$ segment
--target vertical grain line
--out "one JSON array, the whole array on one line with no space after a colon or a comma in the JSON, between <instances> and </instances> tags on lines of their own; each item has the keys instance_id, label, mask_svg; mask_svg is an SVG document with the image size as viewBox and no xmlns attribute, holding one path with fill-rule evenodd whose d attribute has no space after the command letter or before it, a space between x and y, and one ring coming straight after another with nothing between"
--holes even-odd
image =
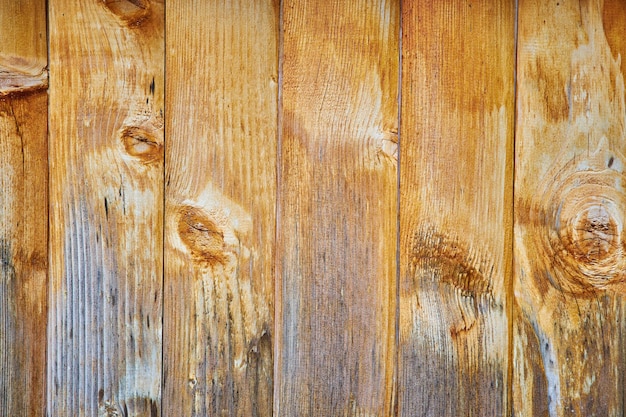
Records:
<instances>
[{"instance_id":1,"label":"vertical grain line","mask_svg":"<svg viewBox=\"0 0 626 417\"><path fill-rule=\"evenodd\" d=\"M403 0L399 0L399 9L398 52L397 109L397 117L398 121L397 132L397 163L396 176L397 180L396 223L396 262L395 303L394 360L393 378L392 405L393 415L397 417L399 412L398 404L399 386L398 380L399 374L399 327L400 305L400 229L401 221L400 217L401 201L400 185L401 177L401 153L402 101L402 84L403 62L402 58L403 50L402 46L403 26Z\"/></svg>"},{"instance_id":2,"label":"vertical grain line","mask_svg":"<svg viewBox=\"0 0 626 417\"><path fill-rule=\"evenodd\" d=\"M507 395L507 414L513 417L513 395L514 361L514 314L515 258L515 174L517 123L518 119L517 102L517 74L518 54L519 0L515 0L514 37L513 92L513 126L512 143L507 146L507 162L507 166L511 170L509 182L512 191L506 193L510 195L510 203L511 211L503 223L507 226L505 232L505 239L509 239L510 243L509 273L505 276L509 281L507 287L506 300L507 300L508 330L508 338Z\"/></svg>"},{"instance_id":3,"label":"vertical grain line","mask_svg":"<svg viewBox=\"0 0 626 417\"><path fill-rule=\"evenodd\" d=\"M281 161L282 163L282 141L283 137L282 130L283 111L282 102L283 78L284 48L284 31L283 22L284 0L279 0L278 45L278 71L277 104L277 127L276 134L277 136L275 169L276 177L275 228L275 235L273 245L273 261L274 289L274 325L273 355L274 361L273 368L274 372L273 379L273 413L275 417L280 415L279 393L280 373L280 367L282 363L282 359L279 342L282 341L282 272L278 273L279 254L277 248L279 239L281 218L280 217L281 207L280 203L282 176Z\"/></svg>"},{"instance_id":4,"label":"vertical grain line","mask_svg":"<svg viewBox=\"0 0 626 417\"><path fill-rule=\"evenodd\" d=\"M161 372L159 410L163 415L164 406L163 401L165 389L165 365L164 360L165 356L164 352L165 346L165 316L166 312L165 305L165 292L166 294L165 281L166 253L165 247L166 243L166 201L167 185L166 181L167 147L168 146L167 139L168 126L167 109L167 36L168 33L167 28L167 0L164 0L163 5L163 87L162 85L163 93L163 136L162 171L163 184L162 207L162 246L161 250L162 254L161 301Z\"/></svg>"},{"instance_id":5,"label":"vertical grain line","mask_svg":"<svg viewBox=\"0 0 626 417\"><path fill-rule=\"evenodd\" d=\"M51 215L51 203L52 201L50 189L50 178L51 174L50 163L50 143L49 136L50 128L49 124L50 118L50 97L49 93L50 77L50 21L49 0L45 0L46 43L46 68L48 85L46 99L47 104L46 115L46 158L47 168L46 189L45 193L47 197L47 221L46 225L47 239L46 257L47 261L46 272L46 294L44 298L46 301L46 335L44 339L46 342L44 348L45 366L46 374L43 378L43 392L46 397L42 402L44 408L42 412L44 416L48 416L48 402L50 399L48 383L49 365L50 322L50 308L51 302L50 298L51 272L51 229L50 225Z\"/></svg>"}]
</instances>

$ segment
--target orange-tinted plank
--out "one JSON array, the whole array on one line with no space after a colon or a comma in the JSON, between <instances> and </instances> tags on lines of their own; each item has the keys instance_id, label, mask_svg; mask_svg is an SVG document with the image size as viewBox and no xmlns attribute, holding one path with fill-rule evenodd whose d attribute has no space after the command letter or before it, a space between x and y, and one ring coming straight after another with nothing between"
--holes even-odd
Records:
<instances>
[{"instance_id":1,"label":"orange-tinted plank","mask_svg":"<svg viewBox=\"0 0 626 417\"><path fill-rule=\"evenodd\" d=\"M280 416L373 416L393 414L393 374L395 359L397 169L399 1L302 1L286 0L283 5L283 70L278 222L276 259L277 275L277 363L275 411Z\"/></svg>"},{"instance_id":2,"label":"orange-tinted plank","mask_svg":"<svg viewBox=\"0 0 626 417\"><path fill-rule=\"evenodd\" d=\"M439 1L421 0L403 2L400 198L400 255L398 409L400 416L501 416L507 414L509 358L509 300L511 284L512 234L512 150L514 126L514 77L515 5L513 1Z\"/></svg>"},{"instance_id":3,"label":"orange-tinted plank","mask_svg":"<svg viewBox=\"0 0 626 417\"><path fill-rule=\"evenodd\" d=\"M166 181L166 224L164 332L164 416L272 416L273 380L273 258L275 226L278 76L279 3L273 0L226 0L204 1L171 0L167 2Z\"/></svg>"},{"instance_id":4,"label":"orange-tinted plank","mask_svg":"<svg viewBox=\"0 0 626 417\"><path fill-rule=\"evenodd\" d=\"M47 189L48 180L47 145L47 95L46 6L44 0L22 0L2 3L0 7L0 416L35 416L44 414L45 398L45 374L47 311L47 243L48 202Z\"/></svg>"}]
</instances>

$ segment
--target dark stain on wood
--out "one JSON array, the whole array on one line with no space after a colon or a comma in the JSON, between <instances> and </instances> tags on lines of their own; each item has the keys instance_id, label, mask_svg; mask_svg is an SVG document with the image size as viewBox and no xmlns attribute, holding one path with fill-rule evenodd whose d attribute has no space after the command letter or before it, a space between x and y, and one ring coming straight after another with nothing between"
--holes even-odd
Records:
<instances>
[{"instance_id":1,"label":"dark stain on wood","mask_svg":"<svg viewBox=\"0 0 626 417\"><path fill-rule=\"evenodd\" d=\"M15 273L15 269L13 263L12 253L11 246L10 242L4 239L0 239L0 270L5 278L4 281L9 281Z\"/></svg>"},{"instance_id":2,"label":"dark stain on wood","mask_svg":"<svg viewBox=\"0 0 626 417\"><path fill-rule=\"evenodd\" d=\"M548 384L544 367L539 354L538 356L525 357L526 362L513 365L520 367L519 371L524 375L530 375L532 379L526 384L518 387L523 390L530 389L533 391L527 394L532 398L532 403L533 415L538 416L549 416L549 403ZM514 331L525 341L524 350L528 351L539 352L541 351L540 341L535 329L531 324L529 317L522 321L523 314L519 306L516 306L514 317L515 326ZM515 403L512 405L515 416L518 414L517 407L521 405Z\"/></svg>"},{"instance_id":3,"label":"dark stain on wood","mask_svg":"<svg viewBox=\"0 0 626 417\"><path fill-rule=\"evenodd\" d=\"M268 330L263 330L261 336L250 344L247 361L248 365L247 369L253 372L247 377L252 379L252 383L254 395L250 398L253 402L253 417L268 417L271 415L266 413L273 408L273 347L271 335Z\"/></svg>"},{"instance_id":4,"label":"dark stain on wood","mask_svg":"<svg viewBox=\"0 0 626 417\"><path fill-rule=\"evenodd\" d=\"M16 330L15 297L15 293L14 289L16 276L14 262L13 264L12 250L10 242L4 239L0 238L0 323L4 323L0 329L0 357L6 357L15 359L18 354L15 350L13 337L15 337ZM18 404L23 403L24 399L22 398L23 390L12 389L12 383L19 379L23 367L18 362L17 366L12 366L11 362L7 363L2 361L0 369L0 379L3 383L2 392L0 395L0 413L7 410L11 410L11 407L5 408L13 401L17 401ZM7 385L3 386L6 381Z\"/></svg>"},{"instance_id":5,"label":"dark stain on wood","mask_svg":"<svg viewBox=\"0 0 626 417\"><path fill-rule=\"evenodd\" d=\"M148 397L134 397L124 400L126 401L105 400L104 389L98 389L98 408L108 417L127 417L139 415L149 415L151 417L158 417L160 414L160 408L158 402Z\"/></svg>"}]
</instances>

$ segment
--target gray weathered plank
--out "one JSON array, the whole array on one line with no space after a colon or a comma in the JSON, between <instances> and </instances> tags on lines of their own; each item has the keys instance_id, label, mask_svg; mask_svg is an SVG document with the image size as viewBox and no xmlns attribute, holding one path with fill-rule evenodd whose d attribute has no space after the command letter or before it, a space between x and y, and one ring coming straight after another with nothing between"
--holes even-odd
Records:
<instances>
[{"instance_id":1,"label":"gray weathered plank","mask_svg":"<svg viewBox=\"0 0 626 417\"><path fill-rule=\"evenodd\" d=\"M129 1L51 0L49 4L50 96L50 261L47 413L51 416L160 416L161 393L163 228L164 174L163 168L164 22L164 2L156 0Z\"/></svg>"}]
</instances>

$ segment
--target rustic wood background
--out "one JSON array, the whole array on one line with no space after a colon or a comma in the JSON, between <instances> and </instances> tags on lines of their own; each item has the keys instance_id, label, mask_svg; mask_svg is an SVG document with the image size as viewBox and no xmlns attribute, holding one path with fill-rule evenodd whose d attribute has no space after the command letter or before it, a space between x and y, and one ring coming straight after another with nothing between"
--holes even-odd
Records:
<instances>
[{"instance_id":1,"label":"rustic wood background","mask_svg":"<svg viewBox=\"0 0 626 417\"><path fill-rule=\"evenodd\" d=\"M608 0L0 0L0 416L355 416L622 416L626 411L626 244L625 105L626 1Z\"/></svg>"}]
</instances>

